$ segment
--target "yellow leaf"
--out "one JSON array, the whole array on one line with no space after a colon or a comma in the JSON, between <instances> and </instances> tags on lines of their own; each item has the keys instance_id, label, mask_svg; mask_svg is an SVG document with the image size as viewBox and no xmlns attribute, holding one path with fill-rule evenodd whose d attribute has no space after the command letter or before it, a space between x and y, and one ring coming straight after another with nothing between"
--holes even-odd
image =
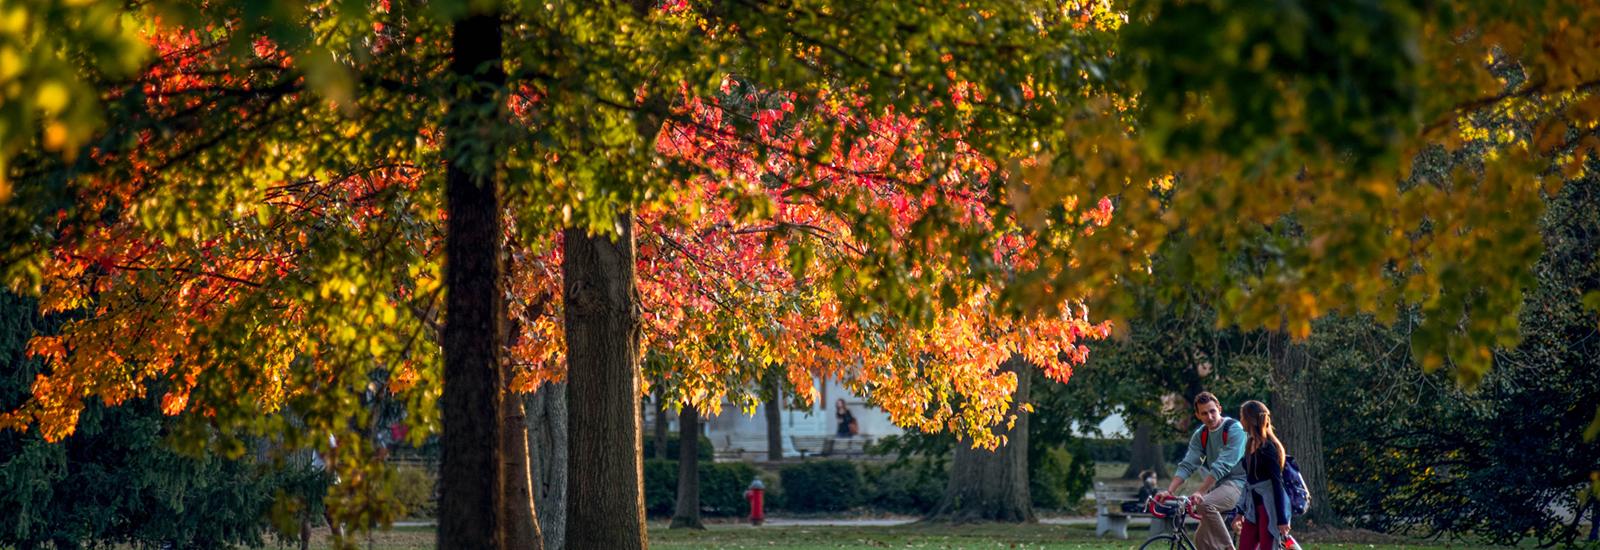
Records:
<instances>
[{"instance_id":1,"label":"yellow leaf","mask_svg":"<svg viewBox=\"0 0 1600 550\"><path fill-rule=\"evenodd\" d=\"M56 80L48 80L40 84L36 92L35 105L48 116L53 116L65 109L70 99L69 91L65 85Z\"/></svg>"}]
</instances>

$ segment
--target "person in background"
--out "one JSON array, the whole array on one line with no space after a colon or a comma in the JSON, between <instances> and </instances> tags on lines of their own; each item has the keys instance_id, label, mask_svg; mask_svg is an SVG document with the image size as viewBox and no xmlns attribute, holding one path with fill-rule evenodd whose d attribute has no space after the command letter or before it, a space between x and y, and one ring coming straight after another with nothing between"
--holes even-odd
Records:
<instances>
[{"instance_id":1,"label":"person in background","mask_svg":"<svg viewBox=\"0 0 1600 550\"><path fill-rule=\"evenodd\" d=\"M857 422L850 410L847 407L843 399L836 400L836 417L838 421L836 436L842 438L846 438L851 437L858 432Z\"/></svg>"},{"instance_id":2,"label":"person in background","mask_svg":"<svg viewBox=\"0 0 1600 550\"><path fill-rule=\"evenodd\" d=\"M1123 502L1122 508L1125 513L1137 513L1144 512L1146 508L1146 502L1150 498L1158 493L1158 477L1154 471L1150 470L1144 470L1139 473L1139 478L1141 482L1140 488L1133 501Z\"/></svg>"}]
</instances>

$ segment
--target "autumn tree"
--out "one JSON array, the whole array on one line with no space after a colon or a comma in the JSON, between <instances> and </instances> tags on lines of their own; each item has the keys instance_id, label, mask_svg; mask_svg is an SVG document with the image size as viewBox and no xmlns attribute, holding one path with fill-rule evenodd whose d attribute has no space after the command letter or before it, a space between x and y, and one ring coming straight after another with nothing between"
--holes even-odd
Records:
<instances>
[{"instance_id":1,"label":"autumn tree","mask_svg":"<svg viewBox=\"0 0 1600 550\"><path fill-rule=\"evenodd\" d=\"M1313 2L1265 5L1158 1L1134 4L1119 35L1117 72L1132 86L1131 120L1086 113L1041 169L1017 180L1039 206L1055 204L1060 197L1108 194L1117 197L1119 225L1075 242L1045 265L1059 267L1071 259L1079 268L1026 278L1016 293L1027 297L1048 289L1095 296L1096 310L1120 316L1131 304L1118 285L1153 281L1137 262L1114 261L1167 250L1186 266L1181 280L1152 283L1168 290L1179 284L1217 290L1220 323L1287 331L1297 339L1308 336L1311 320L1327 312L1359 310L1393 321L1397 305L1421 307L1425 316L1412 341L1428 370L1446 366L1468 385L1487 372L1491 349L1516 342L1516 316L1540 243L1532 225L1542 194L1560 186L1560 174L1573 175L1600 142L1592 132L1600 101L1593 94L1600 67L1579 59L1596 44L1570 30L1599 16L1591 3L1539 3L1509 7L1492 2L1388 3L1351 9ZM1498 152L1480 168L1418 182L1408 178L1415 156L1433 146L1453 150L1489 138ZM1497 112L1524 121L1517 130L1488 136L1478 117Z\"/></svg>"},{"instance_id":2,"label":"autumn tree","mask_svg":"<svg viewBox=\"0 0 1600 550\"><path fill-rule=\"evenodd\" d=\"M514 235L527 244L563 231L573 274L560 291L580 326L564 345L614 376L616 387L568 386L572 396L611 408L575 419L616 422L627 433L600 446L573 446L569 460L582 465L637 444L637 342L635 281L623 272L585 279L603 265L635 270L634 216L677 201L684 172L719 175L714 163L676 162L654 146L678 124L740 136L774 180L735 178L717 193L758 197L776 189L840 217L856 250L839 256L813 307L828 319L868 319L838 331L839 349L898 350L875 333L913 344L952 312L1028 311L1048 320L1081 296L1095 298L1090 311L1126 312L1120 285L1151 281L1143 260L1170 245L1187 261L1186 282L1221 291L1221 320L1306 335L1310 319L1331 309L1386 310L1394 303L1417 304L1426 313L1414 339L1429 368L1449 363L1468 382L1483 374L1491 343L1508 343L1539 237L1505 212L1538 209L1538 191L1525 178L1576 167L1594 143L1592 40L1579 32L1597 11L1587 4L1400 3L1344 12L1324 4L1141 3L1124 18L1101 5L892 6L837 3L720 7L676 1L659 6L543 4L504 11L508 107L532 104L505 136L503 206L517 214ZM450 28L467 15L460 3L301 12L217 6L201 44L263 44L255 60L148 75L160 94L116 94L143 123L109 124L105 147L62 156L28 143L6 166L8 181L24 185L6 205L7 235L26 233L56 211L35 192L63 181L87 205L69 209L65 222L112 220L104 235L78 240L107 226L72 223L49 239L87 248L50 258L31 236L8 273L51 273L58 303L106 308L71 336L35 347L59 366L8 424L37 423L60 434L88 394L123 400L156 378L175 382L167 408L271 432L278 403L318 411L318 433L340 430L341 402L382 368L431 431L434 348L412 345L437 297L439 262L415 245L442 202L439 166L461 160L439 106L419 98L439 97ZM895 382L922 374L916 361L865 360L852 377L875 388L899 423L980 434L1003 418L1009 384L994 374L1004 343L968 361L936 362L928 387ZM1426 144L1485 139L1471 114L1506 109L1528 121L1481 170L1402 187L1406 159ZM576 499L568 525L626 536L620 546L643 546L642 514L623 495ZM689 107L713 94L731 73L787 101L721 127ZM972 223L974 203L985 215L1018 224L1038 260L1014 271L986 255L1007 232ZM1007 166L1008 186L988 177L965 202L931 189L984 160ZM1083 236L1085 205L1109 194L1123 222ZM910 126L927 137L923 151L878 139L879 126ZM885 154L924 163L918 177L874 175ZM350 210L341 218L262 199L272 193ZM135 347L108 367L80 359L113 343ZM979 395L972 410L929 403L931 395ZM605 508L628 511L618 529L592 529ZM824 249L802 244L783 253L803 267ZM636 487L637 470L618 463L608 483ZM858 176L881 185L835 185L840 175ZM790 373L815 373L823 364L787 364ZM767 137L785 118L802 130ZM377 213L412 212L397 226ZM972 303L1000 280L1006 291ZM1235 271L1235 258L1268 258ZM601 480L579 476L573 486L598 487ZM166 339L125 338L149 330ZM289 324L319 338L288 335Z\"/></svg>"}]
</instances>

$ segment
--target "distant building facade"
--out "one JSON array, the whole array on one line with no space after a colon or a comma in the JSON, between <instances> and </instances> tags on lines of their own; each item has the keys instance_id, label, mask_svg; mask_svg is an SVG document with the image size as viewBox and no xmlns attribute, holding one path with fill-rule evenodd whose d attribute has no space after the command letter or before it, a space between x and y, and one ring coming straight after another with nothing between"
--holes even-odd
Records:
<instances>
[{"instance_id":1,"label":"distant building facade","mask_svg":"<svg viewBox=\"0 0 1600 550\"><path fill-rule=\"evenodd\" d=\"M823 440L836 435L835 401L842 398L857 421L859 433L855 438L861 442L872 441L885 436L902 434L906 431L893 424L885 411L868 403L865 398L850 391L836 380L816 380L817 399L810 407L796 408L784 406L781 413L782 437L785 458L795 458L818 453ZM719 415L701 418L702 431L712 443L718 460L767 460L767 422L763 404L750 414L726 404ZM1113 414L1099 425L1100 434L1108 438L1127 438L1132 436L1120 414ZM669 429L677 430L676 418L669 413ZM647 422L653 421L652 415L646 415ZM1084 435L1089 435L1086 430L1079 430Z\"/></svg>"}]
</instances>

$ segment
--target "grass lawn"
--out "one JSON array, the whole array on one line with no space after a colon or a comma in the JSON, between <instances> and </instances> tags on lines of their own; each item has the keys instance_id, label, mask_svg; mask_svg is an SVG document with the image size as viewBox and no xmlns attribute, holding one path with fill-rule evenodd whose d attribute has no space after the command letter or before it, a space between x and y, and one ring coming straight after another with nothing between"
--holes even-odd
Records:
<instances>
[{"instance_id":1,"label":"grass lawn","mask_svg":"<svg viewBox=\"0 0 1600 550\"><path fill-rule=\"evenodd\" d=\"M740 524L717 524L704 531L668 531L663 524L653 522L650 526L651 548L655 550L719 550L726 549L809 550L852 548L973 549L1135 550L1143 537L1124 541L1096 538L1091 529L1079 526L1043 525L896 526L890 527L785 526L756 528ZM403 528L374 534L369 548L392 550L428 549L433 547L434 535L432 527L424 528ZM1340 549L1355 550L1434 550L1479 548L1460 544L1384 544L1323 543L1307 540L1304 544L1308 550ZM313 548L327 548L325 531L320 531ZM357 547L368 548L367 540L360 539Z\"/></svg>"},{"instance_id":2,"label":"grass lawn","mask_svg":"<svg viewBox=\"0 0 1600 550\"><path fill-rule=\"evenodd\" d=\"M1116 540L1095 538L1091 529L1056 525L1030 525L906 526L884 527L752 527L741 525L718 525L702 532L671 531L652 528L651 533L652 550L725 549L812 550L848 548L1002 549L1107 550L1136 549L1143 539ZM1345 543L1315 544L1306 540L1305 548L1364 550L1441 550L1447 548L1468 548L1464 546L1381 545Z\"/></svg>"}]
</instances>

